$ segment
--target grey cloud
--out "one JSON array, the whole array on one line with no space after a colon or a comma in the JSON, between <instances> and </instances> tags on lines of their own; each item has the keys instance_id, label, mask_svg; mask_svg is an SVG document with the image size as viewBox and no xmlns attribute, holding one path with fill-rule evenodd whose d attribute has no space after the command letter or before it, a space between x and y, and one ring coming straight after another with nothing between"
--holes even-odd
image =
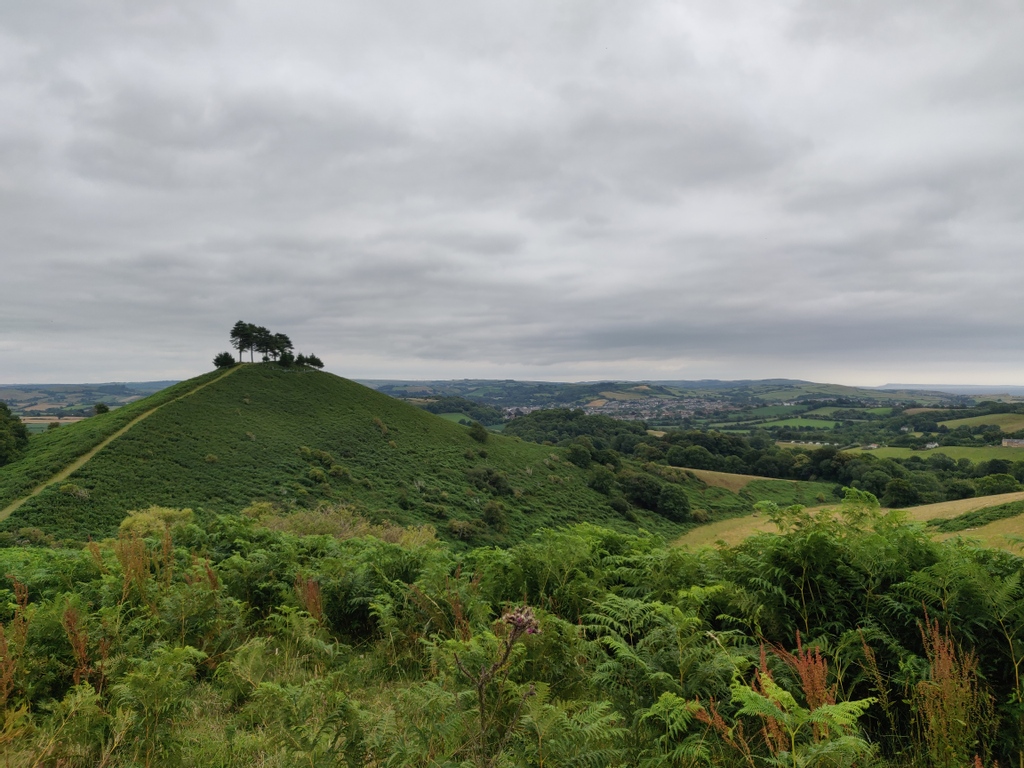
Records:
<instances>
[{"instance_id":1,"label":"grey cloud","mask_svg":"<svg viewBox=\"0 0 1024 768\"><path fill-rule=\"evenodd\" d=\"M633 377L802 375L920 379L915 373L946 365L950 379L1019 377L1020 335L1012 311L1023 276L1021 198L1024 186L1021 13L1010 3L798 3L770 8L754 1L632 4L617 2L422 5L398 0L289 7L194 0L186 3L111 3L103 14L77 3L18 4L0 11L0 255L6 294L0 309L0 380L156 378L193 375L227 344L227 328L240 318L283 330L344 374L406 376Z\"/></svg>"}]
</instances>

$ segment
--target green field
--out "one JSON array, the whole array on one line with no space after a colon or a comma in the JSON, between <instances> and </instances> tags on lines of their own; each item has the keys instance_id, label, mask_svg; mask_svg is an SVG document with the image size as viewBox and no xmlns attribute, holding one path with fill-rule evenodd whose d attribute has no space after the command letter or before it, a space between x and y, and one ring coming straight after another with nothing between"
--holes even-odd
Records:
<instances>
[{"instance_id":1,"label":"green field","mask_svg":"<svg viewBox=\"0 0 1024 768\"><path fill-rule=\"evenodd\" d=\"M878 407L864 408L854 407L828 406L819 408L806 412L805 416L819 416L828 417L838 411L855 412L866 414L886 416L892 412L892 408L886 407Z\"/></svg>"},{"instance_id":2,"label":"green field","mask_svg":"<svg viewBox=\"0 0 1024 768\"><path fill-rule=\"evenodd\" d=\"M1006 414L994 414L939 422L951 430L961 426L974 427L986 425L997 425L1004 433L1013 433L1024 429L1024 414L1010 413Z\"/></svg>"},{"instance_id":3,"label":"green field","mask_svg":"<svg viewBox=\"0 0 1024 768\"><path fill-rule=\"evenodd\" d=\"M763 426L770 427L793 427L797 428L804 427L821 430L830 430L835 428L835 421L805 418L789 418L768 422Z\"/></svg>"},{"instance_id":4,"label":"green field","mask_svg":"<svg viewBox=\"0 0 1024 768\"><path fill-rule=\"evenodd\" d=\"M987 461L993 459L1002 459L1010 461L1017 461L1024 460L1024 449L995 446L970 447L966 446L942 446L937 448L928 450L916 450L911 448L891 447L883 447L871 450L859 449L850 449L850 452L867 452L882 458L908 458L912 456L918 456L924 459L931 455L941 453L953 459L965 458L975 462Z\"/></svg>"},{"instance_id":5,"label":"green field","mask_svg":"<svg viewBox=\"0 0 1024 768\"><path fill-rule=\"evenodd\" d=\"M751 410L742 414L737 414L737 416L743 416L742 420L769 418L775 418L803 412L806 406L763 406Z\"/></svg>"}]
</instances>

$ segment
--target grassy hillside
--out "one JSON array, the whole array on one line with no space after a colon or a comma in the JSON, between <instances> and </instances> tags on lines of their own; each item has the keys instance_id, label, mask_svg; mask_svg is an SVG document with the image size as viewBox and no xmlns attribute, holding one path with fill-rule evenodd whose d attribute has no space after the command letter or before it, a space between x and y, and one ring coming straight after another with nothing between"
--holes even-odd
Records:
<instances>
[{"instance_id":1,"label":"grassy hillside","mask_svg":"<svg viewBox=\"0 0 1024 768\"><path fill-rule=\"evenodd\" d=\"M60 537L106 536L114 532L127 511L155 505L192 508L206 513L236 511L256 501L274 501L287 508L314 508L322 502L348 505L372 519L437 526L440 534L479 543L515 541L536 528L586 520L621 529L645 528L669 534L682 528L652 513L637 510L631 523L608 507L607 498L589 489L586 472L561 459L558 450L492 435L484 445L473 440L465 428L352 382L326 373L268 365L246 365L231 375L185 399L169 402L115 441L69 477L29 500L2 524L8 531L32 526ZM34 439L29 458L0 470L0 487L9 502L124 423L127 417L153 405L153 397L111 413ZM174 387L179 393L216 373ZM172 399L172 391L155 394L161 403Z\"/></svg>"},{"instance_id":2,"label":"grassy hillside","mask_svg":"<svg viewBox=\"0 0 1024 768\"><path fill-rule=\"evenodd\" d=\"M0 469L0 510L28 493L37 485L50 477L146 412L171 401L223 375L224 371L215 371L164 389L146 398L101 415L32 437L26 455L17 461Z\"/></svg>"}]
</instances>

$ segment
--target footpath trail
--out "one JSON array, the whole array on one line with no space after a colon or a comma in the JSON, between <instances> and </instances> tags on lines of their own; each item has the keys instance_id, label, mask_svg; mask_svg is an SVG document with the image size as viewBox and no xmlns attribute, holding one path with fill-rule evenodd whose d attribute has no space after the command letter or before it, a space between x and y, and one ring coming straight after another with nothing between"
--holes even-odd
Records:
<instances>
[{"instance_id":1,"label":"footpath trail","mask_svg":"<svg viewBox=\"0 0 1024 768\"><path fill-rule=\"evenodd\" d=\"M212 380L202 384L173 399L144 412L135 418L88 451L77 458L61 470L34 488L25 496L18 499L0 511L0 520L4 520L25 503L55 483L63 481L89 461L97 454L136 425L162 408L191 396L205 387L220 381L240 368L240 366L233 366L222 375Z\"/></svg>"}]
</instances>

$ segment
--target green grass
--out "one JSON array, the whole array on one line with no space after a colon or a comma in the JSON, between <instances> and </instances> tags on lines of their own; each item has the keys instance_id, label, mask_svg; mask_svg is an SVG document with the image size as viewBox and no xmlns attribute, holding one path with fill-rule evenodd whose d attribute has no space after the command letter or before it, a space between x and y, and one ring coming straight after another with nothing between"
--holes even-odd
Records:
<instances>
[{"instance_id":1,"label":"green grass","mask_svg":"<svg viewBox=\"0 0 1024 768\"><path fill-rule=\"evenodd\" d=\"M479 544L516 542L536 529L586 520L622 530L646 529L671 535L682 527L641 509L631 523L610 508L606 498L587 487L588 473L560 458L561 451L493 434L484 445L471 439L466 428L332 374L257 364L244 366L231 375L185 399L166 405L105 448L67 480L29 500L3 523L3 528L37 527L63 538L101 537L112 534L127 511L151 506L188 507L206 513L238 511L255 501L274 501L285 507L312 508L321 503L348 504L372 520L435 525L442 536L448 536L450 519L470 522L469 542ZM120 426L133 412L153 407L154 398L40 437L30 461L0 469L0 483L9 498L33 486ZM484 510L490 500L501 504L504 525L483 524ZM165 402L175 393L165 391L153 396ZM194 386L202 377L177 385L184 390ZM59 448L59 456L41 450Z\"/></svg>"},{"instance_id":2,"label":"green grass","mask_svg":"<svg viewBox=\"0 0 1024 768\"><path fill-rule=\"evenodd\" d=\"M851 412L866 414L887 416L892 412L892 408L886 407L872 407L868 408L854 407L829 406L815 409L807 412L805 416L817 416L830 417L838 411Z\"/></svg>"},{"instance_id":3,"label":"green grass","mask_svg":"<svg viewBox=\"0 0 1024 768\"><path fill-rule=\"evenodd\" d=\"M805 406L764 406L750 410L750 415L760 418L784 416L803 411Z\"/></svg>"},{"instance_id":4,"label":"green grass","mask_svg":"<svg viewBox=\"0 0 1024 768\"><path fill-rule=\"evenodd\" d=\"M826 430L834 429L834 422L819 419L801 418L791 418L768 422L764 425L767 427L808 427L813 429Z\"/></svg>"},{"instance_id":5,"label":"green grass","mask_svg":"<svg viewBox=\"0 0 1024 768\"><path fill-rule=\"evenodd\" d=\"M442 414L437 414L440 418L457 423L464 421L473 422L472 418L466 414L462 413L444 413Z\"/></svg>"},{"instance_id":6,"label":"green grass","mask_svg":"<svg viewBox=\"0 0 1024 768\"><path fill-rule=\"evenodd\" d=\"M987 461L993 459L1005 459L1011 461L1024 460L1024 449L998 446L983 446L979 447L959 446L941 446L935 449L925 450L915 450L910 448L890 447L883 447L866 451L862 449L850 449L850 452L869 452L881 458L907 458L913 456L919 456L926 459L929 455L941 453L953 459L967 458L973 462Z\"/></svg>"},{"instance_id":7,"label":"green grass","mask_svg":"<svg viewBox=\"0 0 1024 768\"><path fill-rule=\"evenodd\" d=\"M198 386L221 375L224 371L214 371L186 382L182 382L160 391L149 397L98 416L52 430L47 430L30 438L28 450L22 458L0 469L0 509L24 495L97 445L137 416L158 405L168 402Z\"/></svg>"},{"instance_id":8,"label":"green grass","mask_svg":"<svg viewBox=\"0 0 1024 768\"><path fill-rule=\"evenodd\" d=\"M934 528L943 533L952 533L974 528L994 522L1018 516L1024 513L1024 501L1018 501L970 511L953 518L939 518L928 522L928 526Z\"/></svg>"}]
</instances>

